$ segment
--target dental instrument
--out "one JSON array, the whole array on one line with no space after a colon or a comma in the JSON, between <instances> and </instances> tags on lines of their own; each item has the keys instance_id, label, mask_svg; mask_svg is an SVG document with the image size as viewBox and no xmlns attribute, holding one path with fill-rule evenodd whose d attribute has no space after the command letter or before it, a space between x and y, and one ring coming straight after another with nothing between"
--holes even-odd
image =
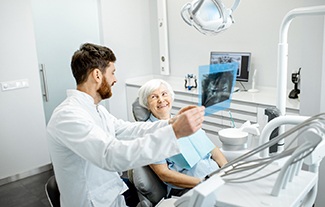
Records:
<instances>
[{"instance_id":1,"label":"dental instrument","mask_svg":"<svg viewBox=\"0 0 325 207\"><path fill-rule=\"evenodd\" d=\"M316 197L319 165L325 155L325 113L323 113L312 117L299 124L286 132L230 162L220 169L206 177L206 181L186 193L175 202L175 206L186 206L191 203L198 207L202 206L247 206L251 207L270 206L307 206L311 207ZM268 148L281 139L285 139L299 130L299 132L289 144L289 147L284 151L273 156L259 158L251 160L249 158ZM300 144L296 147L289 148L297 140ZM273 122L280 122L285 123L279 118L275 118ZM307 166L306 170L301 168L303 164ZM232 198L235 193L238 199ZM273 125L278 127L278 124Z\"/></svg>"}]
</instances>

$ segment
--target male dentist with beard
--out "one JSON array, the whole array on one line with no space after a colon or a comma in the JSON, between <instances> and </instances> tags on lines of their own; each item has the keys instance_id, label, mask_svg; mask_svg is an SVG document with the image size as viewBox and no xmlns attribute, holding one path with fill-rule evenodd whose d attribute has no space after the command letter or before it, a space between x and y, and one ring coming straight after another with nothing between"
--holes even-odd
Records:
<instances>
[{"instance_id":1,"label":"male dentist with beard","mask_svg":"<svg viewBox=\"0 0 325 207\"><path fill-rule=\"evenodd\" d=\"M49 149L55 174L60 192L61 207L76 207L127 206L123 195L128 189L127 185L120 178L119 172L145 165L164 159L180 152L177 143L177 139L192 134L202 127L204 107L191 106L181 109L178 115L168 120L153 122L129 122L118 119L109 113L106 108L99 104L101 100L107 99L112 96L111 86L117 81L114 73L116 69L114 65L116 58L113 52L107 47L93 44L85 43L74 54L71 61L71 69L77 85L76 90L68 90L66 99L55 109L47 126Z\"/></svg>"}]
</instances>

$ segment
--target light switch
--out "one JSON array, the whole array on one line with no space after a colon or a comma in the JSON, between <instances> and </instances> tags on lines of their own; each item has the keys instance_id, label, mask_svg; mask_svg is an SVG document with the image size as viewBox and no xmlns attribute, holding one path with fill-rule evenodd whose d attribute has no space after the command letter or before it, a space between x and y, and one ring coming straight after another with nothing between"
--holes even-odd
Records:
<instances>
[{"instance_id":1,"label":"light switch","mask_svg":"<svg viewBox=\"0 0 325 207\"><path fill-rule=\"evenodd\" d=\"M17 80L11 81L1 82L1 85L2 91L5 91L18 89L25 88L29 87L29 83L28 79L20 79L22 80Z\"/></svg>"}]
</instances>

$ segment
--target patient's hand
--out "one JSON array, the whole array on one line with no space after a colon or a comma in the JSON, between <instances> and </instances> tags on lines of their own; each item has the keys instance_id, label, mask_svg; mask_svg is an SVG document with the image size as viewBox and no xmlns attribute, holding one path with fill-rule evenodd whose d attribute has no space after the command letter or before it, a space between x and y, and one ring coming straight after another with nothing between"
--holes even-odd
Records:
<instances>
[{"instance_id":1,"label":"patient's hand","mask_svg":"<svg viewBox=\"0 0 325 207\"><path fill-rule=\"evenodd\" d=\"M175 134L177 138L188 136L192 134L202 127L202 123L204 119L204 111L205 107L203 106L200 107L196 106L188 106L186 107L181 109L177 115L169 120L169 123L172 124L173 129Z\"/></svg>"}]
</instances>

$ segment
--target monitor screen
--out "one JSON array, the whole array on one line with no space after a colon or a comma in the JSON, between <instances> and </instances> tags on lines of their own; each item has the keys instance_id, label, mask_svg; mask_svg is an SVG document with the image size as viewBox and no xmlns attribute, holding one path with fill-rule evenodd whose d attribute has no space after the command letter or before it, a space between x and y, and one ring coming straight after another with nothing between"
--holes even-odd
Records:
<instances>
[{"instance_id":1,"label":"monitor screen","mask_svg":"<svg viewBox=\"0 0 325 207\"><path fill-rule=\"evenodd\" d=\"M251 53L249 52L211 52L210 59L210 64L230 63L231 62L238 62L238 68L237 72L236 81L239 81L248 82L249 76L249 70Z\"/></svg>"}]
</instances>

